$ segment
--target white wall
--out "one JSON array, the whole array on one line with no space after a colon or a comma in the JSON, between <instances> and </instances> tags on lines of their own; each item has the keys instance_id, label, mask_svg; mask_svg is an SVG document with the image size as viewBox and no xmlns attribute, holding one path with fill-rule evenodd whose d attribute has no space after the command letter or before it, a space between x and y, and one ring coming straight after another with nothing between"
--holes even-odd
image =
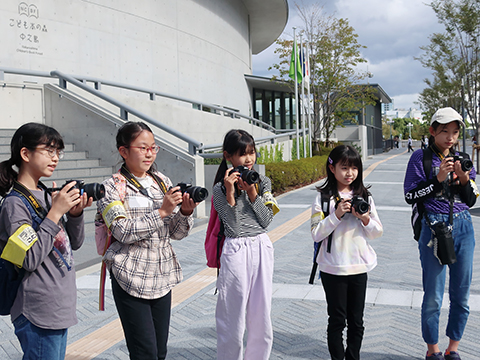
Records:
<instances>
[{"instance_id":1,"label":"white wall","mask_svg":"<svg viewBox=\"0 0 480 360\"><path fill-rule=\"evenodd\" d=\"M59 70L69 74L86 75L149 88L206 102L219 104L237 109L246 114L250 111L248 90L243 75L251 73L251 53L248 24L248 14L242 0L173 0L88 0L1 0L0 5L0 66L43 71Z\"/></svg>"}]
</instances>

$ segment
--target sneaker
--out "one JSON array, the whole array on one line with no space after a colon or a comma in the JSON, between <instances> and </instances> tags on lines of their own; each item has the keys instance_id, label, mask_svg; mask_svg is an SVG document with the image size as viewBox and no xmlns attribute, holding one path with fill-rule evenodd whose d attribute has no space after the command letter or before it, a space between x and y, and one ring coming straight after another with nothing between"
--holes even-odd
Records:
<instances>
[{"instance_id":1,"label":"sneaker","mask_svg":"<svg viewBox=\"0 0 480 360\"><path fill-rule=\"evenodd\" d=\"M458 352L452 351L451 351L447 353L446 351L445 356L445 360L461 360L460 356L459 356Z\"/></svg>"},{"instance_id":2,"label":"sneaker","mask_svg":"<svg viewBox=\"0 0 480 360\"><path fill-rule=\"evenodd\" d=\"M428 355L428 351L427 350L426 360L446 360L443 356L441 352L430 354L432 355Z\"/></svg>"}]
</instances>

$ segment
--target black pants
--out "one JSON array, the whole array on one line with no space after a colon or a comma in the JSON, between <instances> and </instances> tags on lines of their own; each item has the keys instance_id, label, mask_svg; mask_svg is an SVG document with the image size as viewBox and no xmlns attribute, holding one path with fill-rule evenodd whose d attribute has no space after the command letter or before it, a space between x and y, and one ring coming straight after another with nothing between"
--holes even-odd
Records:
<instances>
[{"instance_id":1,"label":"black pants","mask_svg":"<svg viewBox=\"0 0 480 360\"><path fill-rule=\"evenodd\" d=\"M142 299L131 296L122 289L112 274L111 274L112 290L115 302L123 328L131 360L154 360L166 358L171 308L171 291L161 298L150 300Z\"/></svg>"},{"instance_id":2,"label":"black pants","mask_svg":"<svg viewBox=\"0 0 480 360\"><path fill-rule=\"evenodd\" d=\"M321 278L326 296L328 316L329 315L327 331L328 347L332 360L356 360L360 359L360 350L364 333L363 318L365 303L367 280L367 274L365 273L356 275L342 276L333 275L321 272ZM347 349L344 348L343 337L343 330L347 325Z\"/></svg>"}]
</instances>

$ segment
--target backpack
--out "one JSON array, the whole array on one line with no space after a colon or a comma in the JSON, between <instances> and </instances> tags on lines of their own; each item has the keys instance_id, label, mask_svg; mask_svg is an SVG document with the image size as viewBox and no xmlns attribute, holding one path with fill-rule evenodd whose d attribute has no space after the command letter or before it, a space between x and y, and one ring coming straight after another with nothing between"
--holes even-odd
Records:
<instances>
[{"instance_id":1,"label":"backpack","mask_svg":"<svg viewBox=\"0 0 480 360\"><path fill-rule=\"evenodd\" d=\"M18 292L18 290L25 274L25 270L2 258L0 258L0 315L9 315ZM35 210L32 205L23 194L13 189L10 193L6 195L2 202L9 196L16 196L21 199L29 211L32 219L32 227L36 232L43 220L43 219Z\"/></svg>"},{"instance_id":2,"label":"backpack","mask_svg":"<svg viewBox=\"0 0 480 360\"><path fill-rule=\"evenodd\" d=\"M213 202L213 195L211 198L211 205L209 222L207 228L206 237L204 246L207 260L207 267L220 269L220 258L225 238L224 231L224 225L218 216L218 214L214 207Z\"/></svg>"},{"instance_id":3,"label":"backpack","mask_svg":"<svg viewBox=\"0 0 480 360\"><path fill-rule=\"evenodd\" d=\"M316 259L320 250L320 247L323 241L318 242L314 242L314 252L313 263L311 272L309 280L309 284L314 284L314 281L316 274L318 266ZM330 195L321 192L321 208L325 218L329 216L330 200ZM327 252L330 253L331 251L331 244L333 235L333 231L328 238L327 248Z\"/></svg>"}]
</instances>

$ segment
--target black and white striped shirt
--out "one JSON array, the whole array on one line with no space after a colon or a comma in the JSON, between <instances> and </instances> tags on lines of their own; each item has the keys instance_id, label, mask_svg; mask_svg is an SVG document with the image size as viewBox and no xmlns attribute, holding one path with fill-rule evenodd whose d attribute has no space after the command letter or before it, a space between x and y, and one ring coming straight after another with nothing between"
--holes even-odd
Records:
<instances>
[{"instance_id":1,"label":"black and white striped shirt","mask_svg":"<svg viewBox=\"0 0 480 360\"><path fill-rule=\"evenodd\" d=\"M271 190L271 180L267 177L260 175L259 193L253 203L249 199L246 191L240 191L240 195L235 195L236 206L231 206L226 199L225 190L221 181L214 186L213 193L213 203L220 219L223 223L225 228L224 232L226 237L234 238L245 237L252 237L266 232L269 225L273 219L273 209L264 203L272 199Z\"/></svg>"}]
</instances>

